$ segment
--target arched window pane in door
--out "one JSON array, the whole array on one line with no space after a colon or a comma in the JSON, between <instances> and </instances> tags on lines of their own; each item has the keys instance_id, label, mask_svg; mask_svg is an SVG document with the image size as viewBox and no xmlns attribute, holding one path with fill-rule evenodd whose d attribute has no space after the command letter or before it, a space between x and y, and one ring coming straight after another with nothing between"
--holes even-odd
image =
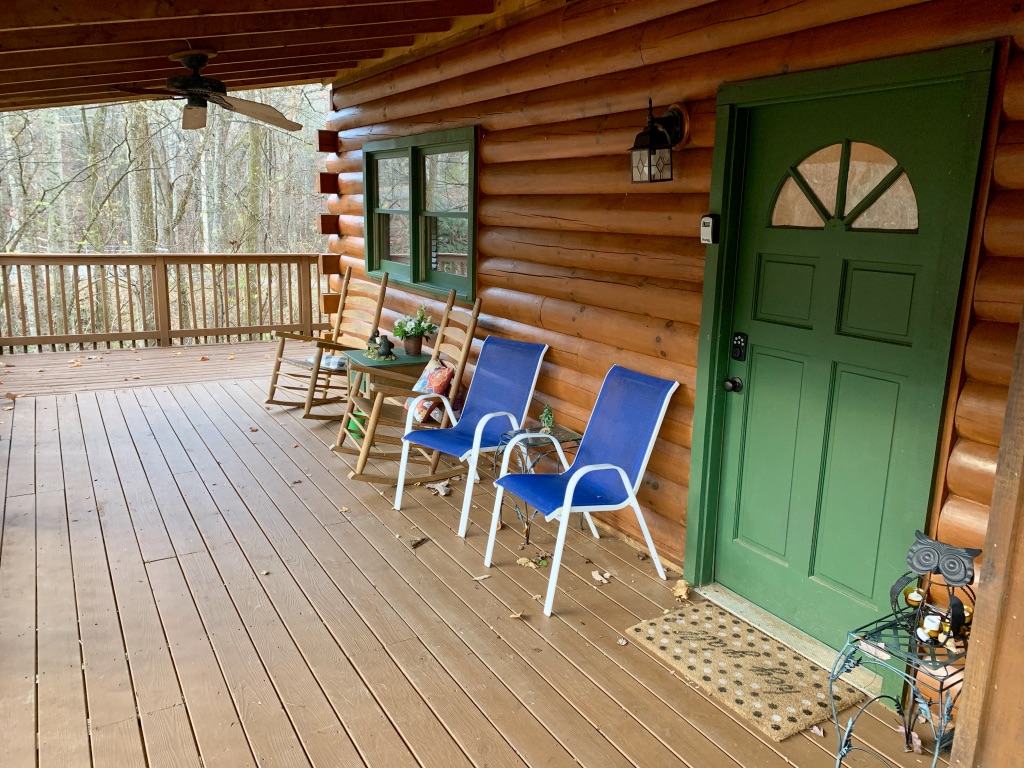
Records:
<instances>
[{"instance_id":1,"label":"arched window pane in door","mask_svg":"<svg viewBox=\"0 0 1024 768\"><path fill-rule=\"evenodd\" d=\"M822 229L828 221L836 220L848 229L914 232L918 226L918 207L913 187L906 172L897 160L880 148L866 143L847 141L830 145L811 154L789 171L772 208L771 226L810 229ZM839 190L840 179L845 180L845 189Z\"/></svg>"},{"instance_id":2,"label":"arched window pane in door","mask_svg":"<svg viewBox=\"0 0 1024 768\"><path fill-rule=\"evenodd\" d=\"M886 191L853 222L852 229L895 230L912 231L918 229L918 210L915 193L907 175L903 172Z\"/></svg>"},{"instance_id":3,"label":"arched window pane in door","mask_svg":"<svg viewBox=\"0 0 1024 768\"><path fill-rule=\"evenodd\" d=\"M792 177L788 177L785 182L773 208L771 224L775 227L824 228L824 222Z\"/></svg>"},{"instance_id":4,"label":"arched window pane in door","mask_svg":"<svg viewBox=\"0 0 1024 768\"><path fill-rule=\"evenodd\" d=\"M835 214L835 208L837 196L840 165L842 153L842 144L834 144L812 154L800 163L797 170L816 196L830 216Z\"/></svg>"},{"instance_id":5,"label":"arched window pane in door","mask_svg":"<svg viewBox=\"0 0 1024 768\"><path fill-rule=\"evenodd\" d=\"M878 147L860 142L852 142L851 146L846 195L846 211L852 211L897 165L897 161Z\"/></svg>"}]
</instances>

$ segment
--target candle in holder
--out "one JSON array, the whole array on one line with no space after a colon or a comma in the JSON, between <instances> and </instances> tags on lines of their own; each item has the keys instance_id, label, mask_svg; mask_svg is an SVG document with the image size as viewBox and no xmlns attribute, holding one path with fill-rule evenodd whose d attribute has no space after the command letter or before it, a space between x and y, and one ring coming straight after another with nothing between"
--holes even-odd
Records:
<instances>
[{"instance_id":1,"label":"candle in holder","mask_svg":"<svg viewBox=\"0 0 1024 768\"><path fill-rule=\"evenodd\" d=\"M971 607L965 605L964 610L964 626L970 626L972 619L972 614L973 612Z\"/></svg>"},{"instance_id":2,"label":"candle in holder","mask_svg":"<svg viewBox=\"0 0 1024 768\"><path fill-rule=\"evenodd\" d=\"M941 618L937 615L932 614L924 617L922 621L922 627L926 632L928 637L933 639L938 636L941 624Z\"/></svg>"},{"instance_id":3,"label":"candle in holder","mask_svg":"<svg viewBox=\"0 0 1024 768\"><path fill-rule=\"evenodd\" d=\"M924 600L924 594L917 586L910 586L903 591L904 598L908 605L914 608L918 607Z\"/></svg>"}]
</instances>

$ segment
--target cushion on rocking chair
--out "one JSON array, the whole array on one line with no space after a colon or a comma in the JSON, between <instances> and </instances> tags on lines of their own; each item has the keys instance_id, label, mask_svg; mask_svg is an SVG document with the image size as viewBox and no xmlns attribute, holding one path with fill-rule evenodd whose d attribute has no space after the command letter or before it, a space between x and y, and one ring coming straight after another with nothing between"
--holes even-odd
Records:
<instances>
[{"instance_id":1,"label":"cushion on rocking chair","mask_svg":"<svg viewBox=\"0 0 1024 768\"><path fill-rule=\"evenodd\" d=\"M321 369L335 371L345 371L347 359L344 355L332 355L324 354L321 359L320 366ZM315 365L315 355L307 358L307 362L311 365Z\"/></svg>"},{"instance_id":2,"label":"cushion on rocking chair","mask_svg":"<svg viewBox=\"0 0 1024 768\"><path fill-rule=\"evenodd\" d=\"M440 361L431 361L426 367L412 389L423 394L444 394L448 389L455 371ZM414 415L414 421L421 424L441 405L437 400L418 403ZM414 398L408 398L404 406L407 411Z\"/></svg>"}]
</instances>

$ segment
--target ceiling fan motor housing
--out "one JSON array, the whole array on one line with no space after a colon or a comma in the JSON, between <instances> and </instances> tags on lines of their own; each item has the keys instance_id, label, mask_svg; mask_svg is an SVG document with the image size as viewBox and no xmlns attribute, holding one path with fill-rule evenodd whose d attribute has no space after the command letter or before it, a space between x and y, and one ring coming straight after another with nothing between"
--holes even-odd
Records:
<instances>
[{"instance_id":1,"label":"ceiling fan motor housing","mask_svg":"<svg viewBox=\"0 0 1024 768\"><path fill-rule=\"evenodd\" d=\"M215 79L192 75L191 76L173 77L167 79L166 86L168 89L178 91L187 94L193 94L202 95L212 93L226 94L226 89L223 82Z\"/></svg>"}]
</instances>

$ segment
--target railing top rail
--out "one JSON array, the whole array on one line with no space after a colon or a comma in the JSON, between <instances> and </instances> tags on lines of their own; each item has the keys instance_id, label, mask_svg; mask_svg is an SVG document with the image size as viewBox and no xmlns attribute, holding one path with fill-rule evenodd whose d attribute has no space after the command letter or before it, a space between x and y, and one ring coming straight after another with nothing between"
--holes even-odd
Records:
<instances>
[{"instance_id":1,"label":"railing top rail","mask_svg":"<svg viewBox=\"0 0 1024 768\"><path fill-rule=\"evenodd\" d=\"M297 263L305 259L316 259L318 254L27 254L11 253L0 255L0 265L11 266L50 265L54 266L67 265L153 265L161 263L174 264L262 264Z\"/></svg>"}]
</instances>

